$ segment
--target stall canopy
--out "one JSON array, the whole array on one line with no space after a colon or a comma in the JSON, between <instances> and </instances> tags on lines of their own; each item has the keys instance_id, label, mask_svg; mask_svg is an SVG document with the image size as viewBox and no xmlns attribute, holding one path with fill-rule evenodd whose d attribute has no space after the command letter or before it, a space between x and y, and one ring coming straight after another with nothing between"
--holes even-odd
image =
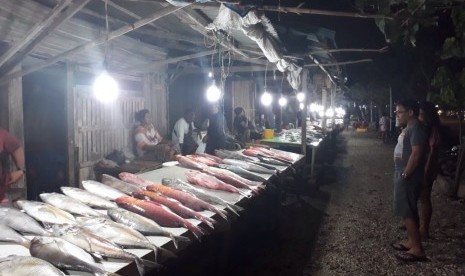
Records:
<instances>
[{"instance_id":1,"label":"stall canopy","mask_svg":"<svg viewBox=\"0 0 465 276\"><path fill-rule=\"evenodd\" d=\"M334 31L317 26L288 23L258 9L265 1L239 1L220 1L224 3L200 0L193 3L183 1L145 0L104 0L100 1L78 0L33 0L23 1L5 0L0 8L0 18L2 26L9 26L1 29L2 41L10 45L9 53L3 53L0 59L0 71L3 81L22 76L54 64L70 61L95 67L103 66L104 55L109 56L107 65L110 70L127 74L138 75L149 72L171 70L181 73L222 70L225 63L213 60L228 56L228 72L237 73L256 71L276 70L284 73L292 88L299 89L301 68L311 66L320 67L334 81L339 84L344 83L345 77L344 67L337 65L337 56L327 51L337 48ZM21 72L6 74L21 61L23 65ZM295 11L290 15L302 16ZM109 28L106 33L106 20Z\"/></svg>"}]
</instances>

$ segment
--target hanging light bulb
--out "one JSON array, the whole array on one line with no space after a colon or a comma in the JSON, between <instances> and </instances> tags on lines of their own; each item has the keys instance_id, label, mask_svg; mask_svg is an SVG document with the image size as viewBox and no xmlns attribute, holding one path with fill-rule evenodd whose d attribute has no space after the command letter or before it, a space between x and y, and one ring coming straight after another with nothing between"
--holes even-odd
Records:
<instances>
[{"instance_id":1,"label":"hanging light bulb","mask_svg":"<svg viewBox=\"0 0 465 276\"><path fill-rule=\"evenodd\" d=\"M305 98L305 94L302 92L298 92L296 96L298 101L301 102L303 102Z\"/></svg>"},{"instance_id":2,"label":"hanging light bulb","mask_svg":"<svg viewBox=\"0 0 465 276\"><path fill-rule=\"evenodd\" d=\"M271 105L271 104L273 100L272 96L269 92L265 91L264 92L261 97L261 102L264 106L268 106Z\"/></svg>"},{"instance_id":3,"label":"hanging light bulb","mask_svg":"<svg viewBox=\"0 0 465 276\"><path fill-rule=\"evenodd\" d=\"M279 105L282 107L286 105L288 101L287 102L287 98L285 98L282 94L278 101Z\"/></svg>"},{"instance_id":4,"label":"hanging light bulb","mask_svg":"<svg viewBox=\"0 0 465 276\"><path fill-rule=\"evenodd\" d=\"M221 97L221 90L217 87L215 83L214 83L209 87L207 88L206 93L206 97L208 101L214 103L212 102L217 102Z\"/></svg>"},{"instance_id":5,"label":"hanging light bulb","mask_svg":"<svg viewBox=\"0 0 465 276\"><path fill-rule=\"evenodd\" d=\"M118 85L115 79L105 70L95 79L93 86L93 89L94 95L97 99L103 102L111 102L115 101L118 97L119 96L119 92Z\"/></svg>"},{"instance_id":6,"label":"hanging light bulb","mask_svg":"<svg viewBox=\"0 0 465 276\"><path fill-rule=\"evenodd\" d=\"M304 103L299 103L299 109L302 110L304 109Z\"/></svg>"}]
</instances>

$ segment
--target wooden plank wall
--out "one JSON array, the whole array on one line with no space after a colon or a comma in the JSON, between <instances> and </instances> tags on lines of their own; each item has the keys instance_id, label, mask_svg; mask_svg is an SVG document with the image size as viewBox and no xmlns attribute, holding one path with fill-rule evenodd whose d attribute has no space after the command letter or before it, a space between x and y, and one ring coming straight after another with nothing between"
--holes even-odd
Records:
<instances>
[{"instance_id":1,"label":"wooden plank wall","mask_svg":"<svg viewBox=\"0 0 465 276\"><path fill-rule=\"evenodd\" d=\"M75 132L77 152L80 171L79 174L79 181L94 178L93 171L93 167L96 162L114 150L122 150L125 148L132 150L132 134L134 126L134 114L139 110L143 109L145 104L144 97L140 96L132 96L135 91L120 91L124 94L116 102L109 104L104 104L93 97L92 92L92 87L89 85L77 85L74 87L75 117Z\"/></svg>"},{"instance_id":2,"label":"wooden plank wall","mask_svg":"<svg viewBox=\"0 0 465 276\"><path fill-rule=\"evenodd\" d=\"M255 112L255 82L252 80L236 80L232 82L231 88L232 90L232 111L233 109L240 106L244 108L246 115L249 120L254 120ZM233 119L235 115L233 111L232 117Z\"/></svg>"}]
</instances>

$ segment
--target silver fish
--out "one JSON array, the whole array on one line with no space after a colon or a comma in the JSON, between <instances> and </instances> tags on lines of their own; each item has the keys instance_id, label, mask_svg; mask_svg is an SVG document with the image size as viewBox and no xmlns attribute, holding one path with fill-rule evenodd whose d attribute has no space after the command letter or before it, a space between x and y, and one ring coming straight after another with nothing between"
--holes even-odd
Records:
<instances>
[{"instance_id":1,"label":"silver fish","mask_svg":"<svg viewBox=\"0 0 465 276\"><path fill-rule=\"evenodd\" d=\"M60 268L74 270L84 271L93 273L96 275L107 275L103 265L96 263L91 255L77 246L72 244L61 238L49 237L36 237L31 240L30 254L35 257L45 260Z\"/></svg>"},{"instance_id":2,"label":"silver fish","mask_svg":"<svg viewBox=\"0 0 465 276\"><path fill-rule=\"evenodd\" d=\"M215 150L215 154L219 157L223 159L227 158L232 159L237 159L247 161L253 161L255 160L251 158L244 155L237 151L232 151L221 149L217 149L219 150Z\"/></svg>"},{"instance_id":3,"label":"silver fish","mask_svg":"<svg viewBox=\"0 0 465 276\"><path fill-rule=\"evenodd\" d=\"M45 230L38 222L31 217L24 213L16 209L8 207L0 207L0 224L4 224L17 231L24 233L29 233L41 236L48 236L51 234Z\"/></svg>"},{"instance_id":4,"label":"silver fish","mask_svg":"<svg viewBox=\"0 0 465 276\"><path fill-rule=\"evenodd\" d=\"M39 195L42 200L43 201L58 208L71 213L83 216L102 216L102 214L94 210L80 201L72 198L68 196L56 193L43 193Z\"/></svg>"},{"instance_id":5,"label":"silver fish","mask_svg":"<svg viewBox=\"0 0 465 276\"><path fill-rule=\"evenodd\" d=\"M230 165L233 165L241 167L248 171L253 172L265 174L275 174L277 170L266 168L263 166L252 163L245 161L234 159L225 159L224 158L223 163Z\"/></svg>"},{"instance_id":6,"label":"silver fish","mask_svg":"<svg viewBox=\"0 0 465 276\"><path fill-rule=\"evenodd\" d=\"M55 236L63 239L83 249L93 255L126 260L134 260L137 266L140 275L144 275L144 265L147 265L151 267L157 266L157 264L149 261L144 261L137 256L124 250L115 244L77 225L52 225L52 231Z\"/></svg>"},{"instance_id":7,"label":"silver fish","mask_svg":"<svg viewBox=\"0 0 465 276\"><path fill-rule=\"evenodd\" d=\"M38 258L27 256L18 256L12 255L4 258L0 258L0 276L59 276L65 276L65 274L51 264L45 261Z\"/></svg>"},{"instance_id":8,"label":"silver fish","mask_svg":"<svg viewBox=\"0 0 465 276\"><path fill-rule=\"evenodd\" d=\"M1 224L0 225L0 240L1 242L5 242L17 244L21 245L27 248L29 248L30 244L30 241L24 237L19 234L11 228L5 225Z\"/></svg>"},{"instance_id":9,"label":"silver fish","mask_svg":"<svg viewBox=\"0 0 465 276\"><path fill-rule=\"evenodd\" d=\"M164 236L171 238L175 247L178 248L178 241L187 242L191 241L189 238L181 236L175 236L169 232L165 230L153 220L147 218L135 213L121 208L111 209L107 211L108 216L114 221L120 224L122 224L147 235Z\"/></svg>"},{"instance_id":10,"label":"silver fish","mask_svg":"<svg viewBox=\"0 0 465 276\"><path fill-rule=\"evenodd\" d=\"M82 227L116 244L124 247L137 248L144 248L154 250L156 256L159 250L165 253L167 257L175 255L169 251L165 249L160 248L151 243L147 238L137 231L128 227L114 222L108 219L103 218L99 218L79 217L77 219Z\"/></svg>"},{"instance_id":11,"label":"silver fish","mask_svg":"<svg viewBox=\"0 0 465 276\"><path fill-rule=\"evenodd\" d=\"M62 192L66 195L82 202L87 205L98 208L107 209L113 208L117 208L117 207L116 203L107 200L102 198L82 189L71 187L61 187Z\"/></svg>"},{"instance_id":12,"label":"silver fish","mask_svg":"<svg viewBox=\"0 0 465 276\"><path fill-rule=\"evenodd\" d=\"M127 194L130 195L134 192L141 190L141 187L121 180L112 176L103 173L102 178L102 183L103 183L109 186Z\"/></svg>"},{"instance_id":13,"label":"silver fish","mask_svg":"<svg viewBox=\"0 0 465 276\"><path fill-rule=\"evenodd\" d=\"M16 202L26 213L37 220L47 224L76 224L74 216L67 212L57 208L49 204L35 201L20 200Z\"/></svg>"},{"instance_id":14,"label":"silver fish","mask_svg":"<svg viewBox=\"0 0 465 276\"><path fill-rule=\"evenodd\" d=\"M218 167L232 172L235 173L244 178L254 181L266 182L268 180L267 179L257 174L250 172L239 166L233 165L222 164L218 164Z\"/></svg>"},{"instance_id":15,"label":"silver fish","mask_svg":"<svg viewBox=\"0 0 465 276\"><path fill-rule=\"evenodd\" d=\"M91 193L101 197L108 200L114 200L122 196L126 196L127 195L123 193L116 189L102 183L96 181L90 180L84 180L86 181L82 181L83 188L87 191Z\"/></svg>"},{"instance_id":16,"label":"silver fish","mask_svg":"<svg viewBox=\"0 0 465 276\"><path fill-rule=\"evenodd\" d=\"M203 190L192 185L180 179L162 178L162 184L166 186L188 192L194 195L198 198L212 204L217 204L223 206L227 208L239 217L238 211L242 211L244 208L237 206L233 205L218 197L207 193Z\"/></svg>"}]
</instances>

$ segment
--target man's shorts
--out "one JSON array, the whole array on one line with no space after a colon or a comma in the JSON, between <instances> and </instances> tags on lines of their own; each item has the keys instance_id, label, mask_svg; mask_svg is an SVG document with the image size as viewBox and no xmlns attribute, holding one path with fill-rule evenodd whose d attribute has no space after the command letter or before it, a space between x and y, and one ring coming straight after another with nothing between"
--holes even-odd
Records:
<instances>
[{"instance_id":1,"label":"man's shorts","mask_svg":"<svg viewBox=\"0 0 465 276\"><path fill-rule=\"evenodd\" d=\"M402 171L394 171L394 215L405 218L411 218L418 222L419 220L418 210L417 203L421 190L423 177L421 173L416 173L407 179L404 179L401 177Z\"/></svg>"}]
</instances>

